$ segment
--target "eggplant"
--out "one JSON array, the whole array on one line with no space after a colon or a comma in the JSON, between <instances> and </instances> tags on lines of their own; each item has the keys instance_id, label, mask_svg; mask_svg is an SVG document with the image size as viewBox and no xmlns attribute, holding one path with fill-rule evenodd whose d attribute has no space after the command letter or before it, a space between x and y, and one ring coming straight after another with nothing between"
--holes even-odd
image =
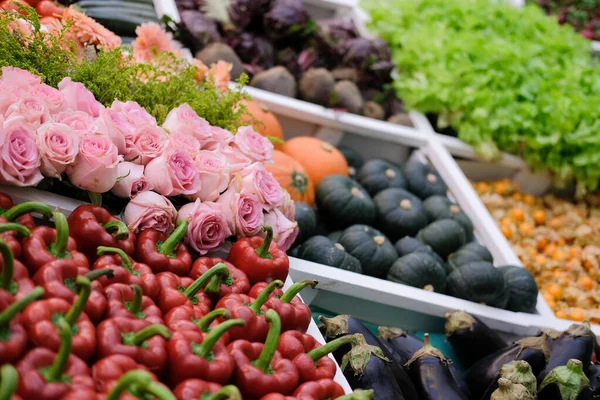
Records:
<instances>
[{"instance_id":1,"label":"eggplant","mask_svg":"<svg viewBox=\"0 0 600 400\"><path fill-rule=\"evenodd\" d=\"M550 372L557 367L563 366L571 359L580 360L583 364L583 371L587 376L591 362L596 339L594 333L590 330L588 326L584 325L573 324L565 331L553 342L550 357L544 370L537 376L539 383L543 382Z\"/></svg>"},{"instance_id":2,"label":"eggplant","mask_svg":"<svg viewBox=\"0 0 600 400\"><path fill-rule=\"evenodd\" d=\"M513 382L508 379L504 378L500 378L498 381L498 387L491 395L491 400L535 400L535 396L528 391L525 386Z\"/></svg>"},{"instance_id":3,"label":"eggplant","mask_svg":"<svg viewBox=\"0 0 600 400\"><path fill-rule=\"evenodd\" d=\"M419 392L420 398L426 400L435 400L439 399L448 400L468 400L470 397L461 391L449 370L448 366L451 361L447 360L441 352L430 344L429 334L425 334L423 347L415 353L411 359L406 364L408 371Z\"/></svg>"},{"instance_id":4,"label":"eggplant","mask_svg":"<svg viewBox=\"0 0 600 400\"><path fill-rule=\"evenodd\" d=\"M390 360L387 365L400 388L405 400L418 400L418 396L417 391L406 371L403 369L403 364L395 362L396 356L390 352L389 348L373 334L369 331L367 327L358 320L349 315L340 315L332 318L319 317L325 331L324 335L326 340L330 340L342 336L350 334L362 334L365 338L367 344L373 346L380 348L386 359ZM342 358L344 354L348 352L348 346L344 346L337 351L333 353L336 359Z\"/></svg>"},{"instance_id":5,"label":"eggplant","mask_svg":"<svg viewBox=\"0 0 600 400\"><path fill-rule=\"evenodd\" d=\"M579 399L579 396L589 384L589 380L584 372L585 365L582 361L575 359L570 359L563 365L555 367L547 374L540 387L538 394L540 399L547 400L572 400Z\"/></svg>"},{"instance_id":6,"label":"eggplant","mask_svg":"<svg viewBox=\"0 0 600 400\"><path fill-rule=\"evenodd\" d=\"M588 374L589 381L589 386L583 389L581 393L578 398L578 400L596 400L600 399L600 364L595 363L590 366Z\"/></svg>"},{"instance_id":7,"label":"eggplant","mask_svg":"<svg viewBox=\"0 0 600 400\"><path fill-rule=\"evenodd\" d=\"M488 400L499 388L499 382L502 378L507 379L513 383L524 386L529 393L533 395L533 394L537 393L537 379L533 373L529 364L525 360L513 361L501 367L498 381L490 385L481 400ZM506 392L506 389L501 391Z\"/></svg>"},{"instance_id":8,"label":"eggplant","mask_svg":"<svg viewBox=\"0 0 600 400\"><path fill-rule=\"evenodd\" d=\"M531 367L533 374L537 376L545 367L550 354L546 341L548 337L544 334L541 336L524 338L507 347L485 357L473 364L464 374L467 384L474 399L481 399L491 385L495 385L502 366L516 360L525 360Z\"/></svg>"},{"instance_id":9,"label":"eggplant","mask_svg":"<svg viewBox=\"0 0 600 400\"><path fill-rule=\"evenodd\" d=\"M507 347L506 341L499 334L492 330L484 323L480 320L463 311L456 311L451 313L446 313L446 320L445 329L448 340L456 351L462 365L466 368L470 367L473 363L486 356Z\"/></svg>"}]
</instances>

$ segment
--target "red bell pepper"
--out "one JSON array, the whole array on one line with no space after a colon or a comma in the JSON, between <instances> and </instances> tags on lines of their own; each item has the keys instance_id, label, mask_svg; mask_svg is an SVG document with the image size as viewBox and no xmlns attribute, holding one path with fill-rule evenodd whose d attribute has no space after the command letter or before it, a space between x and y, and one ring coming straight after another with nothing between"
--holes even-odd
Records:
<instances>
[{"instance_id":1,"label":"red bell pepper","mask_svg":"<svg viewBox=\"0 0 600 400\"><path fill-rule=\"evenodd\" d=\"M21 254L21 244L17 236L26 237L31 236L31 231L23 225L11 222L5 219L0 217L0 239L5 241L10 248L15 258L19 258Z\"/></svg>"},{"instance_id":2,"label":"red bell pepper","mask_svg":"<svg viewBox=\"0 0 600 400\"><path fill-rule=\"evenodd\" d=\"M60 399L72 389L83 387L88 388L94 388L94 382L90 375L90 371L86 363L76 356L71 354L71 337L72 327L61 318L57 322L60 336L62 340L58 353L45 348L36 348L28 352L18 363L17 367L20 377L18 388L18 393L26 399L51 400Z\"/></svg>"},{"instance_id":3,"label":"red bell pepper","mask_svg":"<svg viewBox=\"0 0 600 400\"><path fill-rule=\"evenodd\" d=\"M34 287L33 281L29 277L29 273L24 265L14 259L13 253L7 243L0 239L0 253L2 256L0 266L2 270L0 274L0 292L4 291L19 298L26 296Z\"/></svg>"},{"instance_id":4,"label":"red bell pepper","mask_svg":"<svg viewBox=\"0 0 600 400\"><path fill-rule=\"evenodd\" d=\"M218 257L201 257L196 260L193 265L189 275L191 279L196 279L205 273L211 268L216 265L222 263L226 265L229 271L229 277L224 280L219 280L215 277L205 289L205 291L211 298L215 302L229 294L247 294L250 289L250 284L247 276L244 272L237 268L232 264Z\"/></svg>"},{"instance_id":5,"label":"red bell pepper","mask_svg":"<svg viewBox=\"0 0 600 400\"><path fill-rule=\"evenodd\" d=\"M126 391L135 394L135 398L139 398L144 399L149 398L161 400L176 400L176 398L170 390L164 385L154 380L152 375L146 371L140 370L135 370L125 373L123 376L106 396L105 400L122 400L127 399L129 395Z\"/></svg>"},{"instance_id":6,"label":"red bell pepper","mask_svg":"<svg viewBox=\"0 0 600 400\"><path fill-rule=\"evenodd\" d=\"M334 381L330 379L322 379L314 382L307 382L299 386L294 392L294 396L285 396L281 394L272 393L261 398L261 400L335 400L369 400L373 399L373 391L371 390L366 391L360 390L348 395L344 395L344 391L342 387Z\"/></svg>"},{"instance_id":7,"label":"red bell pepper","mask_svg":"<svg viewBox=\"0 0 600 400\"><path fill-rule=\"evenodd\" d=\"M226 320L230 319L231 316L229 311L224 309L216 309L203 316L202 312L196 308L184 306L180 306L169 311L164 317L165 324L171 331L180 331L189 330L197 332L202 332L206 333L219 324L218 319L222 318ZM220 339L226 346L230 341L230 337L227 331Z\"/></svg>"},{"instance_id":8,"label":"red bell pepper","mask_svg":"<svg viewBox=\"0 0 600 400\"><path fill-rule=\"evenodd\" d=\"M13 400L23 400L20 396L15 393L17 389L18 381L18 373L15 367L9 364L5 364L0 369L0 399Z\"/></svg>"},{"instance_id":9,"label":"red bell pepper","mask_svg":"<svg viewBox=\"0 0 600 400\"><path fill-rule=\"evenodd\" d=\"M274 310L267 310L266 319L270 325L268 335L264 343L253 343L246 340L238 340L231 343L228 348L236 364L235 382L246 400L258 399L269 393L291 394L297 386L299 381L299 373L291 361L283 358L276 350L280 335L281 327L279 317Z\"/></svg>"},{"instance_id":10,"label":"red bell pepper","mask_svg":"<svg viewBox=\"0 0 600 400\"><path fill-rule=\"evenodd\" d=\"M269 329L269 325L264 315L268 309L264 304L273 290L284 285L282 281L277 280L270 283L256 299L250 297L242 294L230 294L219 300L215 308L224 308L230 311L232 318L244 320L246 324L245 328L235 328L230 331L231 339L235 340L244 338L252 342L263 342L267 336Z\"/></svg>"},{"instance_id":11,"label":"red bell pepper","mask_svg":"<svg viewBox=\"0 0 600 400\"><path fill-rule=\"evenodd\" d=\"M72 305L60 298L56 298L38 301L28 306L23 313L23 323L31 340L36 346L48 348L53 351L58 351L61 341L55 323L59 318L63 318L72 328L72 353L87 362L93 357L96 347L96 332L95 327L83 311L91 293L91 282L84 276L78 276L75 280L80 292Z\"/></svg>"},{"instance_id":12,"label":"red bell pepper","mask_svg":"<svg viewBox=\"0 0 600 400\"><path fill-rule=\"evenodd\" d=\"M169 359L169 381L173 387L185 379L196 378L224 384L229 381L233 373L235 365L233 360L226 347L219 340L223 334L233 327L238 327L246 325L242 319L233 319L220 324L207 333L202 333L194 331L176 331L167 344Z\"/></svg>"},{"instance_id":13,"label":"red bell pepper","mask_svg":"<svg viewBox=\"0 0 600 400\"><path fill-rule=\"evenodd\" d=\"M273 231L270 226L266 226L262 229L267 233L265 238L258 236L240 238L231 248L227 260L246 273L251 283L254 284L263 281L270 282L274 280L280 280L285 281L289 272L289 260L287 254L279 248L276 242L273 242Z\"/></svg>"},{"instance_id":14,"label":"red bell pepper","mask_svg":"<svg viewBox=\"0 0 600 400\"><path fill-rule=\"evenodd\" d=\"M53 213L55 229L44 226L40 226L33 229L30 236L22 243L22 257L23 261L30 271L32 275L43 266L51 261L59 259L67 259L72 260L77 266L88 268L89 264L87 257L82 253L78 252L75 240L69 236L69 231L65 215L58 211Z\"/></svg>"},{"instance_id":15,"label":"red bell pepper","mask_svg":"<svg viewBox=\"0 0 600 400\"><path fill-rule=\"evenodd\" d=\"M310 309L300 298L296 296L301 290L309 286L313 288L319 283L315 280L305 280L296 282L287 289L281 296L276 295L271 295L265 304L267 308L276 310L281 319L283 331L296 330L304 333L308 329L312 316ZM254 285L249 294L250 296L257 295L268 285L265 282Z\"/></svg>"},{"instance_id":16,"label":"red bell pepper","mask_svg":"<svg viewBox=\"0 0 600 400\"><path fill-rule=\"evenodd\" d=\"M36 212L42 214L45 218L50 218L53 212L52 208L42 203L36 202L25 202L14 206L11 199L6 194L0 193L0 206L1 212L0 216L11 222L15 221L31 230L35 228L36 226L31 212ZM6 197L8 197L8 202L6 198Z\"/></svg>"},{"instance_id":17,"label":"red bell pepper","mask_svg":"<svg viewBox=\"0 0 600 400\"><path fill-rule=\"evenodd\" d=\"M170 310L175 307L184 305L199 308L204 315L210 311L212 303L210 299L201 289L205 287L214 276L220 275L227 276L230 272L224 264L218 264L212 268L203 275L195 280L185 277L181 277L169 272L164 272L157 275L161 289L157 303L164 315Z\"/></svg>"},{"instance_id":18,"label":"red bell pepper","mask_svg":"<svg viewBox=\"0 0 600 400\"><path fill-rule=\"evenodd\" d=\"M321 379L333 379L336 373L336 364L334 360L327 355L336 350L342 346L349 344L353 345L357 344L357 337L354 335L347 335L331 341L324 345L317 348L313 349L306 353L299 354L292 360L299 373L301 382L315 381Z\"/></svg>"},{"instance_id":19,"label":"red bell pepper","mask_svg":"<svg viewBox=\"0 0 600 400\"><path fill-rule=\"evenodd\" d=\"M102 277L98 280L103 287L114 283L133 284L141 286L144 294L153 300L157 300L160 290L158 280L149 266L142 263L133 262L122 249L99 246L96 253L101 256L93 265L92 269L111 268L114 272L114 277L110 279Z\"/></svg>"},{"instance_id":20,"label":"red bell pepper","mask_svg":"<svg viewBox=\"0 0 600 400\"><path fill-rule=\"evenodd\" d=\"M43 290L40 286L31 291L28 295L17 301L8 293L0 291L0 364L5 363L15 363L21 356L26 348L28 339L26 331L23 325L19 314L24 308L35 300L43 295Z\"/></svg>"},{"instance_id":21,"label":"red bell pepper","mask_svg":"<svg viewBox=\"0 0 600 400\"><path fill-rule=\"evenodd\" d=\"M242 400L241 394L238 388L232 385L224 386L224 387L216 383L206 381L199 379L188 379L178 384L174 391L174 394L178 400L196 400L200 399L205 400Z\"/></svg>"},{"instance_id":22,"label":"red bell pepper","mask_svg":"<svg viewBox=\"0 0 600 400\"><path fill-rule=\"evenodd\" d=\"M78 267L73 260L63 259L57 259L43 266L33 277L33 281L45 289L44 298L61 298L72 304L74 303L76 298L75 287L76 278L82 273L91 281L96 279L101 276L110 275L113 271L109 269L97 270L86 273L86 269ZM92 322L97 323L101 320L106 310L107 302L102 292L102 288L100 284L96 282L92 282L92 291L84 309L85 312Z\"/></svg>"},{"instance_id":23,"label":"red bell pepper","mask_svg":"<svg viewBox=\"0 0 600 400\"><path fill-rule=\"evenodd\" d=\"M92 366L92 377L94 378L98 391L102 393L108 393L113 387L128 371L139 370L149 371L147 367L136 362L135 360L128 356L120 354L115 354L101 359ZM153 380L158 380L154 374L150 373Z\"/></svg>"},{"instance_id":24,"label":"red bell pepper","mask_svg":"<svg viewBox=\"0 0 600 400\"><path fill-rule=\"evenodd\" d=\"M131 318L144 320L152 324L163 324L162 312L148 296L143 296L142 288L138 285L127 285L120 283L116 283L110 285L104 289L108 304L107 310L105 315L105 319L119 317Z\"/></svg>"},{"instance_id":25,"label":"red bell pepper","mask_svg":"<svg viewBox=\"0 0 600 400\"><path fill-rule=\"evenodd\" d=\"M292 360L298 355L305 353L322 346L313 336L296 331L287 331L282 333L280 339L277 350L281 353L282 357Z\"/></svg>"},{"instance_id":26,"label":"red bell pepper","mask_svg":"<svg viewBox=\"0 0 600 400\"><path fill-rule=\"evenodd\" d=\"M166 342L171 336L171 332L163 325L157 324L151 325L147 322L142 320L126 318L112 318L102 321L97 327L97 342L98 340L97 353L97 357L106 357L115 354L121 354L129 356L137 362L146 366L153 372L160 375L166 365L167 359Z\"/></svg>"},{"instance_id":27,"label":"red bell pepper","mask_svg":"<svg viewBox=\"0 0 600 400\"><path fill-rule=\"evenodd\" d=\"M192 265L192 258L186 246L182 242L188 230L188 222L182 219L173 233L169 236L154 229L148 229L140 233L137 238L136 253L136 259L150 266L154 273L167 272L171 272L181 276L187 276Z\"/></svg>"},{"instance_id":28,"label":"red bell pepper","mask_svg":"<svg viewBox=\"0 0 600 400\"><path fill-rule=\"evenodd\" d=\"M109 211L102 207L93 205L83 205L76 208L68 217L68 223L72 236L75 240L80 251L84 253L92 263L97 258L96 249L100 246L121 248L127 255L134 255L136 237L121 220L111 215Z\"/></svg>"}]
</instances>

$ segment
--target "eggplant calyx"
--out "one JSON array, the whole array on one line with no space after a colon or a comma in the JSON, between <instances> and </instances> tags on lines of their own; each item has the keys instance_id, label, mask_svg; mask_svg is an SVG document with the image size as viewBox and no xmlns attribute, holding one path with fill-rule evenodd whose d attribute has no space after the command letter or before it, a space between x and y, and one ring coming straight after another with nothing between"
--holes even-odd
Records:
<instances>
[{"instance_id":1,"label":"eggplant calyx","mask_svg":"<svg viewBox=\"0 0 600 400\"><path fill-rule=\"evenodd\" d=\"M460 330L473 330L473 326L476 321L471 315L463 311L456 311L451 313L446 313L445 317L446 319L445 327L446 335L448 337Z\"/></svg>"},{"instance_id":2,"label":"eggplant calyx","mask_svg":"<svg viewBox=\"0 0 600 400\"><path fill-rule=\"evenodd\" d=\"M349 364L357 377L364 373L371 358L373 356L377 357L386 362L392 362L387 358L386 358L381 348L367 344L363 334L356 334L356 343L349 352L343 356L341 365L340 367L343 372Z\"/></svg>"},{"instance_id":3,"label":"eggplant calyx","mask_svg":"<svg viewBox=\"0 0 600 400\"><path fill-rule=\"evenodd\" d=\"M581 324L573 324L562 334L567 334L574 337L582 337L587 336L591 337L595 339L595 335L591 329L590 328L589 322L587 323L585 322Z\"/></svg>"},{"instance_id":4,"label":"eggplant calyx","mask_svg":"<svg viewBox=\"0 0 600 400\"><path fill-rule=\"evenodd\" d=\"M559 366L553 369L546 377L543 381L540 387L540 391L550 384L555 384L557 385L563 400L575 400L583 389L589 385L589 380L585 375L583 371L583 364L580 360L570 359L565 366Z\"/></svg>"},{"instance_id":5,"label":"eggplant calyx","mask_svg":"<svg viewBox=\"0 0 600 400\"><path fill-rule=\"evenodd\" d=\"M378 329L378 336L383 339L387 341L394 339L398 337L406 337L407 335L406 331L403 330L398 328L380 326Z\"/></svg>"},{"instance_id":6,"label":"eggplant calyx","mask_svg":"<svg viewBox=\"0 0 600 400\"><path fill-rule=\"evenodd\" d=\"M509 380L515 384L523 385L529 393L533 394L537 393L537 380L531 369L530 365L525 360L519 360L517 361L513 361L502 366L500 372L501 377Z\"/></svg>"},{"instance_id":7,"label":"eggplant calyx","mask_svg":"<svg viewBox=\"0 0 600 400\"><path fill-rule=\"evenodd\" d=\"M508 379L504 378L500 378L498 381L498 389L491 394L490 400L534 400L535 398L524 386L520 384L514 383Z\"/></svg>"},{"instance_id":8,"label":"eggplant calyx","mask_svg":"<svg viewBox=\"0 0 600 400\"><path fill-rule=\"evenodd\" d=\"M406 362L405 367L408 367L414 362L418 359L427 356L438 358L443 365L451 364L451 360L447 359L443 354L443 353L433 346L430 342L430 337L427 332L424 336L424 346L419 350Z\"/></svg>"},{"instance_id":9,"label":"eggplant calyx","mask_svg":"<svg viewBox=\"0 0 600 400\"><path fill-rule=\"evenodd\" d=\"M541 336L535 337L527 337L514 343L521 347L518 353L517 358L525 349L535 349L541 351L544 355L547 362L550 355L550 351L546 342L547 340L547 336L545 333Z\"/></svg>"},{"instance_id":10,"label":"eggplant calyx","mask_svg":"<svg viewBox=\"0 0 600 400\"><path fill-rule=\"evenodd\" d=\"M317 318L323 323L318 326L325 328L325 336L329 338L335 338L343 335L348 334L348 321L351 315L339 315L335 317L328 318L321 315Z\"/></svg>"},{"instance_id":11,"label":"eggplant calyx","mask_svg":"<svg viewBox=\"0 0 600 400\"><path fill-rule=\"evenodd\" d=\"M562 332L557 330L551 329L544 329L543 328L542 333L554 340L558 338L562 333Z\"/></svg>"}]
</instances>

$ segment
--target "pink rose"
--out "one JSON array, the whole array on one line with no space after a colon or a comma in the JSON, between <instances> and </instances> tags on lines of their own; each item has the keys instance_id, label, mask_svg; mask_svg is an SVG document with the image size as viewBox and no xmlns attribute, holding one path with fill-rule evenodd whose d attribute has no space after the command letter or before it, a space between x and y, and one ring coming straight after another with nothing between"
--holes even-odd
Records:
<instances>
[{"instance_id":1,"label":"pink rose","mask_svg":"<svg viewBox=\"0 0 600 400\"><path fill-rule=\"evenodd\" d=\"M199 189L201 184L199 174L193 159L187 152L172 150L153 160L146 165L145 174L153 186L155 191L166 196L189 195L196 193Z\"/></svg>"},{"instance_id":2,"label":"pink rose","mask_svg":"<svg viewBox=\"0 0 600 400\"><path fill-rule=\"evenodd\" d=\"M190 155L194 160L200 150L200 144L196 138L192 135L184 131L175 131L170 133L169 138L169 147L178 150L186 150Z\"/></svg>"},{"instance_id":3,"label":"pink rose","mask_svg":"<svg viewBox=\"0 0 600 400\"><path fill-rule=\"evenodd\" d=\"M205 119L198 116L197 113L187 104L185 103L170 111L167 116L165 121L162 126L171 132L179 131L188 132L198 139L201 144L205 141L210 139L210 124Z\"/></svg>"},{"instance_id":4,"label":"pink rose","mask_svg":"<svg viewBox=\"0 0 600 400\"><path fill-rule=\"evenodd\" d=\"M60 175L65 171L67 167L75 161L79 148L80 137L67 125L59 123L50 122L42 125L37 129L36 142L40 153L41 161L41 171L44 176L60 178Z\"/></svg>"},{"instance_id":5,"label":"pink rose","mask_svg":"<svg viewBox=\"0 0 600 400\"><path fill-rule=\"evenodd\" d=\"M124 103L117 100L115 100L111 106L112 110L117 112L124 113L129 122L134 126L138 127L144 125L157 125L156 119L151 115L142 107L136 102L132 101L128 101Z\"/></svg>"},{"instance_id":6,"label":"pink rose","mask_svg":"<svg viewBox=\"0 0 600 400\"><path fill-rule=\"evenodd\" d=\"M255 195L259 201L266 205L273 207L278 207L282 204L284 199L283 190L280 185L264 167L261 163L254 163L241 171L235 178L235 183L237 190L244 194Z\"/></svg>"},{"instance_id":7,"label":"pink rose","mask_svg":"<svg viewBox=\"0 0 600 400\"><path fill-rule=\"evenodd\" d=\"M95 118L99 116L101 110L105 107L97 101L92 93L86 89L82 83L78 82L73 82L70 77L65 78L59 83L58 88L64 94L66 108L75 111L82 111Z\"/></svg>"},{"instance_id":8,"label":"pink rose","mask_svg":"<svg viewBox=\"0 0 600 400\"><path fill-rule=\"evenodd\" d=\"M282 212L285 217L293 221L295 218L296 210L295 203L291 198L290 193L285 190L282 191L283 194L283 198L282 205L279 207L281 212Z\"/></svg>"},{"instance_id":9,"label":"pink rose","mask_svg":"<svg viewBox=\"0 0 600 400\"><path fill-rule=\"evenodd\" d=\"M28 186L35 186L44 178L39 170L40 162L40 156L35 141L35 128L31 125L27 123L23 117L14 117L3 122L0 137L0 182L11 185L23 187Z\"/></svg>"},{"instance_id":10,"label":"pink rose","mask_svg":"<svg viewBox=\"0 0 600 400\"><path fill-rule=\"evenodd\" d=\"M122 157L118 155L118 150L107 135L99 134L85 136L81 139L79 147L79 152L76 158L75 163L67 168L67 173L72 184L79 188L96 193L103 193L109 191L114 185L118 176L117 167L118 163L122 161Z\"/></svg>"},{"instance_id":11,"label":"pink rose","mask_svg":"<svg viewBox=\"0 0 600 400\"><path fill-rule=\"evenodd\" d=\"M199 190L191 196L194 200L198 198L203 201L215 201L222 192L226 190L230 180L229 172L227 164L227 159L221 154L214 152L203 150L198 153L195 161L201 183Z\"/></svg>"},{"instance_id":12,"label":"pink rose","mask_svg":"<svg viewBox=\"0 0 600 400\"><path fill-rule=\"evenodd\" d=\"M145 191L138 194L129 201L124 211L124 221L130 230L137 234L144 230L153 229L168 234L173 233L175 220L177 216L177 211L171 202L165 197L151 191Z\"/></svg>"},{"instance_id":13,"label":"pink rose","mask_svg":"<svg viewBox=\"0 0 600 400\"><path fill-rule=\"evenodd\" d=\"M185 220L189 222L188 233L184 241L201 255L203 255L222 246L226 238L231 235L225 215L223 213L219 204L208 202L203 203L198 199L193 203L189 203L183 206L179 211L177 220Z\"/></svg>"},{"instance_id":14,"label":"pink rose","mask_svg":"<svg viewBox=\"0 0 600 400\"><path fill-rule=\"evenodd\" d=\"M261 229L264 224L264 217L262 204L253 196L238 193L232 187L220 196L217 202L221 205L228 222L229 229L237 236L249 236L256 235Z\"/></svg>"},{"instance_id":15,"label":"pink rose","mask_svg":"<svg viewBox=\"0 0 600 400\"><path fill-rule=\"evenodd\" d=\"M22 87L30 87L41 83L41 77L34 75L27 71L19 68L6 66L2 68L2 77L0 82Z\"/></svg>"},{"instance_id":16,"label":"pink rose","mask_svg":"<svg viewBox=\"0 0 600 400\"><path fill-rule=\"evenodd\" d=\"M274 148L273 144L265 137L256 132L251 126L244 126L239 128L233 139L233 146L239 149L244 154L254 161L260 162L269 160L271 159Z\"/></svg>"},{"instance_id":17,"label":"pink rose","mask_svg":"<svg viewBox=\"0 0 600 400\"><path fill-rule=\"evenodd\" d=\"M45 103L49 110L50 114L56 114L62 110L64 102L64 97L63 93L56 89L48 85L44 84L40 84L32 87L29 93L33 97L37 98L41 100Z\"/></svg>"},{"instance_id":18,"label":"pink rose","mask_svg":"<svg viewBox=\"0 0 600 400\"><path fill-rule=\"evenodd\" d=\"M210 126L210 137L205 140L201 144L202 149L207 150L221 150L228 146L233 140L233 134L229 131L225 129L215 126Z\"/></svg>"},{"instance_id":19,"label":"pink rose","mask_svg":"<svg viewBox=\"0 0 600 400\"><path fill-rule=\"evenodd\" d=\"M265 225L273 227L273 235L274 239L279 246L281 250L286 251L292 246L298 235L299 231L297 222L291 221L283 215L281 211L277 209L274 209L265 215L264 220Z\"/></svg>"},{"instance_id":20,"label":"pink rose","mask_svg":"<svg viewBox=\"0 0 600 400\"><path fill-rule=\"evenodd\" d=\"M220 151L227 159L229 167L230 172L232 175L237 173L242 170L248 166L252 163L251 159L246 156L237 149L231 146L226 146Z\"/></svg>"},{"instance_id":21,"label":"pink rose","mask_svg":"<svg viewBox=\"0 0 600 400\"><path fill-rule=\"evenodd\" d=\"M117 174L118 176L117 181L111 190L112 193L119 197L128 198L135 196L139 193L152 190L152 183L144 176L144 166L128 162L120 162L117 167Z\"/></svg>"},{"instance_id":22,"label":"pink rose","mask_svg":"<svg viewBox=\"0 0 600 400\"><path fill-rule=\"evenodd\" d=\"M150 161L162 155L166 144L167 134L163 129L157 126L149 125L142 125L144 126L137 127L132 135L125 135L126 149L124 156L126 160L139 164L144 165L148 164Z\"/></svg>"},{"instance_id":23,"label":"pink rose","mask_svg":"<svg viewBox=\"0 0 600 400\"><path fill-rule=\"evenodd\" d=\"M29 96L20 99L19 101L11 105L7 110L5 114L6 119L12 116L21 116L29 123L37 127L46 122L52 121L48 108L43 100Z\"/></svg>"},{"instance_id":24,"label":"pink rose","mask_svg":"<svg viewBox=\"0 0 600 400\"><path fill-rule=\"evenodd\" d=\"M126 150L126 136L132 137L135 133L135 127L128 121L126 116L123 113L115 111L109 108L107 108L101 111L100 116L95 122L98 131L110 137L117 148L120 154L125 154Z\"/></svg>"},{"instance_id":25,"label":"pink rose","mask_svg":"<svg viewBox=\"0 0 600 400\"><path fill-rule=\"evenodd\" d=\"M94 120L87 114L83 112L79 111L63 111L58 114L55 118L55 122L65 124L69 126L81 137L97 133L98 129L94 123Z\"/></svg>"},{"instance_id":26,"label":"pink rose","mask_svg":"<svg viewBox=\"0 0 600 400\"><path fill-rule=\"evenodd\" d=\"M15 91L16 88L2 84L0 84L0 116L3 117L6 113L9 108L14 104L18 102L21 97L21 94L17 94L20 90ZM22 95L26 95L26 92L23 91Z\"/></svg>"}]
</instances>

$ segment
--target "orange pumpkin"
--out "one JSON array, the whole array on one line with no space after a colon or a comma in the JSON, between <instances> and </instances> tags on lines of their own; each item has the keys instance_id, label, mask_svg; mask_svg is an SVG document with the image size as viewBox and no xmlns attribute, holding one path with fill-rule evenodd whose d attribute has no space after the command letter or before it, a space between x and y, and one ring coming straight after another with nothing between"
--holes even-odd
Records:
<instances>
[{"instance_id":1,"label":"orange pumpkin","mask_svg":"<svg viewBox=\"0 0 600 400\"><path fill-rule=\"evenodd\" d=\"M243 122L253 126L256 131L265 137L274 138L276 143L274 144L276 149L282 149L283 145L282 143L277 143L279 140L283 143L284 138L283 134L283 130L279 122L273 113L270 112L267 107L256 102L252 101L245 101L244 103L249 113L242 116Z\"/></svg>"},{"instance_id":2,"label":"orange pumpkin","mask_svg":"<svg viewBox=\"0 0 600 400\"><path fill-rule=\"evenodd\" d=\"M274 164L265 164L265 168L269 171L281 186L288 191L291 197L295 201L302 201L313 207L315 199L315 192L313 184L306 175L304 169L300 163L284 153L275 149L272 157Z\"/></svg>"},{"instance_id":3,"label":"orange pumpkin","mask_svg":"<svg viewBox=\"0 0 600 400\"><path fill-rule=\"evenodd\" d=\"M322 179L330 175L338 174L348 176L348 165L342 153L336 148L330 144L314 137L297 137L287 141L284 145L283 151L301 164L304 168L308 177L316 187Z\"/></svg>"}]
</instances>

